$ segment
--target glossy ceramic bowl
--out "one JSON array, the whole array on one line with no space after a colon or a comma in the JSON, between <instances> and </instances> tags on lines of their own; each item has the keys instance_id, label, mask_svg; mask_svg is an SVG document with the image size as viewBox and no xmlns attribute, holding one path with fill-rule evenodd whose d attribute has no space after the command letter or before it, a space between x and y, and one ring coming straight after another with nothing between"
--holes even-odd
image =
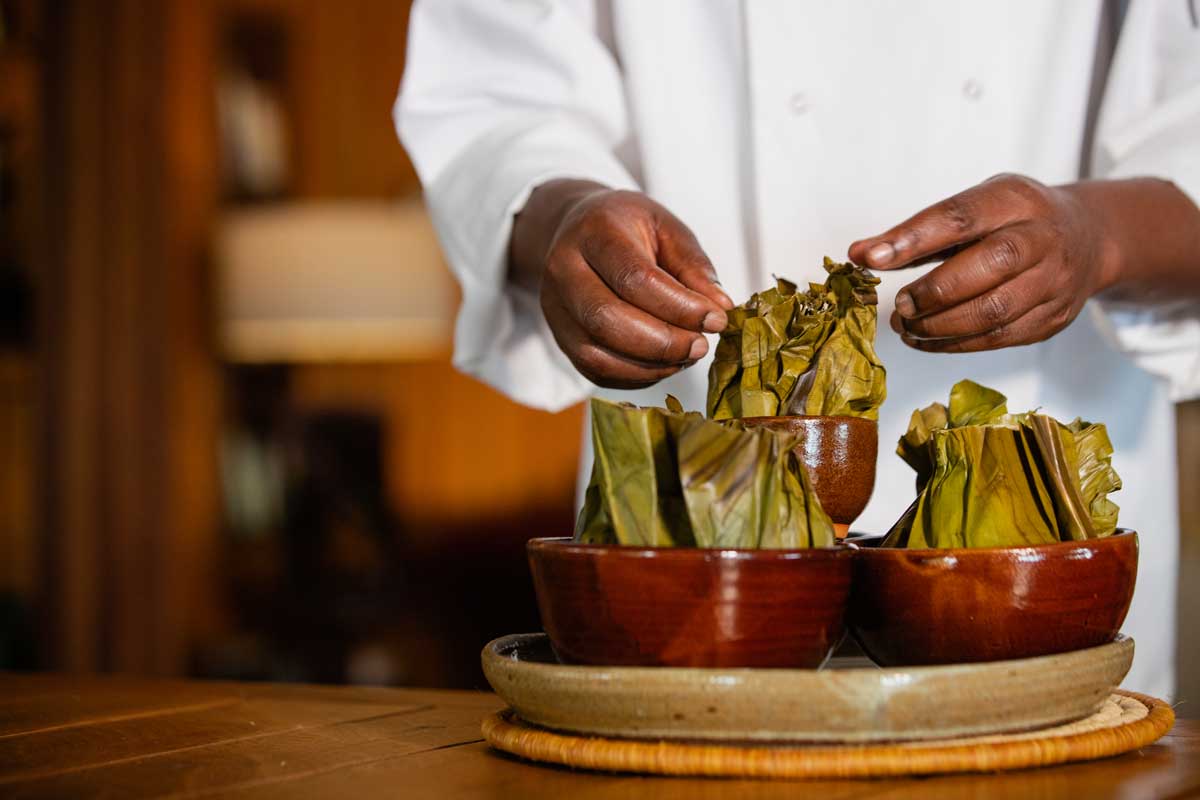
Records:
<instances>
[{"instance_id":1,"label":"glossy ceramic bowl","mask_svg":"<svg viewBox=\"0 0 1200 800\"><path fill-rule=\"evenodd\" d=\"M742 418L741 423L753 427L764 427L798 436L800 440L794 451L807 470L814 491L823 508L835 524L839 537L844 537L851 523L861 514L873 492L878 444L878 426L876 421L857 417L837 416L775 416Z\"/></svg>"},{"instance_id":2,"label":"glossy ceramic bowl","mask_svg":"<svg viewBox=\"0 0 1200 800\"><path fill-rule=\"evenodd\" d=\"M862 649L881 666L948 664L1028 658L1089 648L1115 640L1133 598L1139 546L1136 532L1121 529L1108 538L1028 547L932 549L916 550L865 546L854 551L853 591L849 607L849 624Z\"/></svg>"},{"instance_id":3,"label":"glossy ceramic bowl","mask_svg":"<svg viewBox=\"0 0 1200 800\"><path fill-rule=\"evenodd\" d=\"M564 539L533 539L526 545L543 626L559 659L566 663L642 666L818 668L842 639L854 551L844 548L796 550L742 550L694 548L646 548L583 544Z\"/></svg>"}]
</instances>

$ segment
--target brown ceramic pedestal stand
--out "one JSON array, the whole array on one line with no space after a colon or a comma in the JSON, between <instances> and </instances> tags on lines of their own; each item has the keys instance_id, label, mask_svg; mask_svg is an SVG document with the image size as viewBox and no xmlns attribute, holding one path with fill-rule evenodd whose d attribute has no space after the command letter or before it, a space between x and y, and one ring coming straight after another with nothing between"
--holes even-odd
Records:
<instances>
[{"instance_id":1,"label":"brown ceramic pedestal stand","mask_svg":"<svg viewBox=\"0 0 1200 800\"><path fill-rule=\"evenodd\" d=\"M870 498L874 487L878 440L878 425L874 420L844 416L772 416L742 418L740 422L749 427L763 427L797 436L800 440L794 451L806 470L814 491L826 513L831 517L838 539L845 538L852 523L860 515Z\"/></svg>"}]
</instances>

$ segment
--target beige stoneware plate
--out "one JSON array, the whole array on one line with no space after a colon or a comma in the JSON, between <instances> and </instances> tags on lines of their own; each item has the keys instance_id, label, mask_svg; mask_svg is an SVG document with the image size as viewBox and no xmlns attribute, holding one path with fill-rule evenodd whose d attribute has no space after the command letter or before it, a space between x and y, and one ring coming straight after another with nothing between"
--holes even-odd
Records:
<instances>
[{"instance_id":1,"label":"beige stoneware plate","mask_svg":"<svg viewBox=\"0 0 1200 800\"><path fill-rule=\"evenodd\" d=\"M1036 729L1080 719L1094 713L1126 675L1134 655L1134 640L1121 635L1111 644L1064 654L990 663L905 668L841 667L836 663L819 670L755 669L717 669L573 666L558 664L545 634L517 634L491 641L482 652L483 671L494 690L526 721L557 730L614 737L729 741L866 742L949 738Z\"/></svg>"}]
</instances>

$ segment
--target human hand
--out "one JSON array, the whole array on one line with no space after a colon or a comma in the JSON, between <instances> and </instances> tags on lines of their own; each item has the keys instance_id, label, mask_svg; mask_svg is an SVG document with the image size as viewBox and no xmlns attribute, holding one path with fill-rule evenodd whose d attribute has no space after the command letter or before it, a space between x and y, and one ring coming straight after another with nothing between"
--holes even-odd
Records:
<instances>
[{"instance_id":1,"label":"human hand","mask_svg":"<svg viewBox=\"0 0 1200 800\"><path fill-rule=\"evenodd\" d=\"M883 234L854 242L848 252L854 262L880 270L891 270L944 259L943 263L899 291L890 324L908 346L931 352L966 352L1029 344L1047 339L1067 326L1076 317L1089 297L1113 283L1117 248L1107 236L1104 220L1076 191L1077 186L1049 187L1023 176L1004 173L926 209Z\"/></svg>"},{"instance_id":2,"label":"human hand","mask_svg":"<svg viewBox=\"0 0 1200 800\"><path fill-rule=\"evenodd\" d=\"M611 388L644 388L677 372L707 354L708 344L702 333L723 331L727 322L725 311L734 305L718 284L716 272L691 231L670 212L643 194L577 181L554 181L539 187L517 219L510 253L515 280L539 286L541 308L558 345L582 375L598 385Z\"/></svg>"}]
</instances>

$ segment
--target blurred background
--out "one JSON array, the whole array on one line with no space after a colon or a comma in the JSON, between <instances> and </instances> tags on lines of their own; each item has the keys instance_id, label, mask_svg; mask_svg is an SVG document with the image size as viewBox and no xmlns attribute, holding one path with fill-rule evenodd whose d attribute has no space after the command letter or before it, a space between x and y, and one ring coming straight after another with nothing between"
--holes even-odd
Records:
<instances>
[{"instance_id":1,"label":"blurred background","mask_svg":"<svg viewBox=\"0 0 1200 800\"><path fill-rule=\"evenodd\" d=\"M408 3L394 0L63 0L1 0L0 73L0 668L41 668L437 686L483 686L477 652L491 636L539 628L522 547L528 537L571 532L581 411L552 415L526 410L454 371L449 362L456 289L439 256L412 169L393 132L390 112L404 64Z\"/></svg>"},{"instance_id":2,"label":"blurred background","mask_svg":"<svg viewBox=\"0 0 1200 800\"><path fill-rule=\"evenodd\" d=\"M456 289L438 254L415 175L393 133L390 112L404 64L408 3L400 0L0 0L0 669L92 670L209 677L484 688L477 652L492 636L540 628L522 549L527 537L570 533L582 417L579 408L554 416L525 409L454 371L449 362ZM1179 695L1200 697L1200 559L1200 404L1179 407L1181 506Z\"/></svg>"}]
</instances>

